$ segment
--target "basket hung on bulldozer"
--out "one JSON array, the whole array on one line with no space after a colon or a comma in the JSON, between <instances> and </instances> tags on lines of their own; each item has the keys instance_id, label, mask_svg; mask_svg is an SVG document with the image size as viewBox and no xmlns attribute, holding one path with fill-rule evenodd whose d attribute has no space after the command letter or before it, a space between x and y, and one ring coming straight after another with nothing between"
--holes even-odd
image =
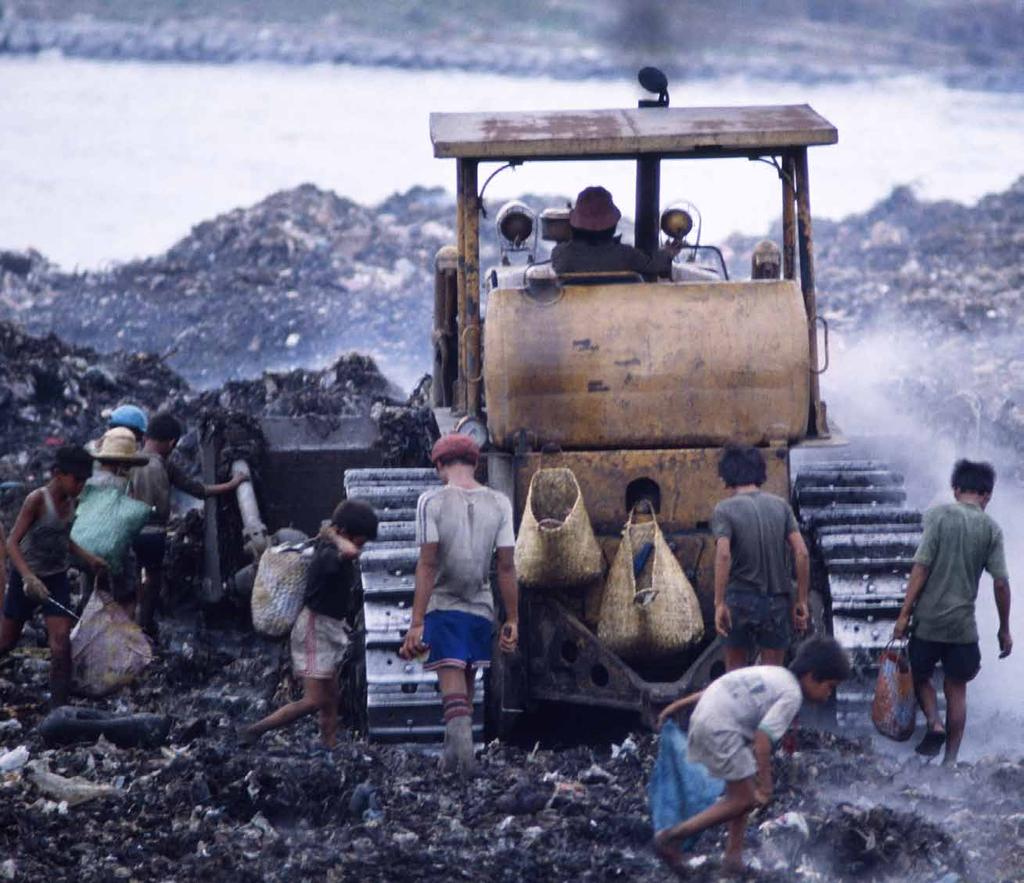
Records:
<instances>
[{"instance_id":1,"label":"basket hung on bulldozer","mask_svg":"<svg viewBox=\"0 0 1024 883\"><path fill-rule=\"evenodd\" d=\"M831 431L818 380L828 365L828 326L817 314L808 149L837 143L837 129L808 106L670 107L666 82L645 69L643 82L660 94L636 108L525 112L433 113L429 126L435 157L456 161L457 241L439 252L435 262L433 403L440 430L470 433L484 448L486 482L511 498L517 526L536 519L537 477L572 476L570 505L547 525L552 531L574 510L576 487L588 524L580 542L596 541L604 566L582 546L580 572L601 572L584 590L555 566L563 585L537 585L543 562L531 559L530 579L521 587L520 652L512 657L496 654L474 714L477 736L502 735L526 719L584 706L638 715L649 724L658 706L705 685L724 670L723 648L714 628L712 508L725 494L716 470L721 451L731 441L762 447L767 461L766 491L792 498L791 452L813 446L830 462L798 482L795 498L819 566L811 597L813 629L835 633L853 649L872 642L877 619L893 618L908 566L906 549L869 540L915 519L902 505L901 477L880 463L842 462L843 439ZM437 479L431 470L351 470L346 476L347 494L373 501L384 521L380 541L363 554L365 650L350 688L365 696L365 725L371 738L404 742L440 739L440 702L432 676L395 655L410 617L417 552L413 523L417 495ZM631 271L559 274L541 252L540 240L558 244L576 235L565 207L510 203L494 215L501 248L501 265L482 273L479 264L483 189L495 172L511 164L527 176L533 163L619 160L635 167L635 248L652 257L662 233L675 255L667 278L654 279ZM662 202L661 171L666 163L711 159L759 160L766 184L779 186L782 241L754 253L752 278L732 278L720 249L701 241L700 212L689 202ZM659 554L673 556L679 573L677 598L693 598L674 639L649 652L632 641L623 656L602 640L599 622L606 579L632 511L643 502L656 518ZM883 589L868 598L866 572ZM481 311L481 287L486 291L486 322Z\"/></svg>"}]
</instances>

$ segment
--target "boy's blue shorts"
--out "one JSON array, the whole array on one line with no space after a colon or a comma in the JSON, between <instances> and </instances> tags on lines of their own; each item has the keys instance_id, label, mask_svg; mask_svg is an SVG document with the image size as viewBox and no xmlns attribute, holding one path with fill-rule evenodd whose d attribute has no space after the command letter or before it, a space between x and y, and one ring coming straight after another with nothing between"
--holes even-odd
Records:
<instances>
[{"instance_id":1,"label":"boy's blue shorts","mask_svg":"<svg viewBox=\"0 0 1024 883\"><path fill-rule=\"evenodd\" d=\"M429 647L429 657L423 668L430 672L444 667L465 668L469 666L484 668L490 665L492 653L493 623L489 618L455 610L435 610L425 615L423 640Z\"/></svg>"}]
</instances>

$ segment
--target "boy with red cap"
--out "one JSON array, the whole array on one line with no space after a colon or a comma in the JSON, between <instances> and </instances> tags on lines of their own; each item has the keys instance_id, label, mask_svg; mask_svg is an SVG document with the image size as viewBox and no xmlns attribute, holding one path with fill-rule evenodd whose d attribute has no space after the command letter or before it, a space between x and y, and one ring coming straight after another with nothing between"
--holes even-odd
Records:
<instances>
[{"instance_id":1,"label":"boy with red cap","mask_svg":"<svg viewBox=\"0 0 1024 883\"><path fill-rule=\"evenodd\" d=\"M515 651L518 643L518 588L513 559L514 546L513 515L510 501L504 495L478 483L474 477L480 451L474 440L461 434L444 435L433 447L431 458L445 485L421 494L417 507L417 542L420 546L411 624L399 653L406 660L430 650L424 669L437 672L446 729L442 769L469 775L474 771L472 716L475 669L489 667L495 614L494 601L489 579L491 563L496 551L498 586L507 618L500 634L500 649L507 654Z\"/></svg>"},{"instance_id":2,"label":"boy with red cap","mask_svg":"<svg viewBox=\"0 0 1024 883\"><path fill-rule=\"evenodd\" d=\"M569 219L572 235L571 241L557 244L551 254L552 266L558 275L581 273L635 272L652 279L660 276L670 277L672 260L681 250L680 243L670 243L652 256L637 248L622 243L615 232L621 213L614 203L610 192L603 187L592 186L580 191Z\"/></svg>"}]
</instances>

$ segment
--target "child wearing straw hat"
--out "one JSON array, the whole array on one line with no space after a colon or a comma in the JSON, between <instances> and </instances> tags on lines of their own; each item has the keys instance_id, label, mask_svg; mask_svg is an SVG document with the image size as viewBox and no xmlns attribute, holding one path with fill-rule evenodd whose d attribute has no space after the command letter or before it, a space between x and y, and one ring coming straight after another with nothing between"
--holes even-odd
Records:
<instances>
[{"instance_id":1,"label":"child wearing straw hat","mask_svg":"<svg viewBox=\"0 0 1024 883\"><path fill-rule=\"evenodd\" d=\"M93 501L91 490L111 489L104 493L109 498L104 512L108 532L126 535L129 541L121 544L122 553L116 557L107 554L109 583L108 587L111 597L132 615L136 605L138 585L135 572L136 567L130 544L138 535L150 515L145 505L127 498L130 472L132 468L146 464L147 460L139 451L135 433L129 427L116 427L108 430L98 442L93 456L98 467L87 482L79 515L88 519ZM86 594L90 594L95 585L90 585ZM88 548L88 543L83 539L82 546ZM118 505L110 505L114 498Z\"/></svg>"}]
</instances>

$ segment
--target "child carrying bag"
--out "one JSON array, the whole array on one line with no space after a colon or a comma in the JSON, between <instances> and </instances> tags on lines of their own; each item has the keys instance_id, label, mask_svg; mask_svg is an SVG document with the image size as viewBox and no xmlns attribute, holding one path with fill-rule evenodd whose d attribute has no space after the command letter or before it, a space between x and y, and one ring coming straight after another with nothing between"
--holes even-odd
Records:
<instances>
[{"instance_id":1,"label":"child carrying bag","mask_svg":"<svg viewBox=\"0 0 1024 883\"><path fill-rule=\"evenodd\" d=\"M554 589L580 588L601 578L603 567L603 558L584 505L581 489L574 474L569 468L540 468L532 477L516 544L514 561L517 575L522 584L531 588Z\"/></svg>"},{"instance_id":2,"label":"child carrying bag","mask_svg":"<svg viewBox=\"0 0 1024 883\"><path fill-rule=\"evenodd\" d=\"M711 776L705 766L688 761L686 736L673 719L665 720L660 733L658 754L647 787L652 823L655 833L668 829L710 807L724 792L724 782ZM698 836L685 839L681 845L684 850L692 849Z\"/></svg>"},{"instance_id":3,"label":"child carrying bag","mask_svg":"<svg viewBox=\"0 0 1024 883\"><path fill-rule=\"evenodd\" d=\"M151 507L128 496L126 492L118 487L87 484L79 500L71 533L71 540L85 550L107 562L112 574L117 575L121 573L129 547L150 519Z\"/></svg>"},{"instance_id":4,"label":"child carrying bag","mask_svg":"<svg viewBox=\"0 0 1024 883\"><path fill-rule=\"evenodd\" d=\"M271 637L279 637L289 633L300 613L304 602L308 570L314 553L313 545L315 541L311 540L302 543L278 545L267 549L260 558L251 597L251 608L253 625L256 630Z\"/></svg>"},{"instance_id":5,"label":"child carrying bag","mask_svg":"<svg viewBox=\"0 0 1024 883\"><path fill-rule=\"evenodd\" d=\"M871 712L872 723L881 735L899 742L909 740L915 731L917 705L911 671L905 642L894 647L894 641L890 641L879 657L879 670Z\"/></svg>"},{"instance_id":6,"label":"child carrying bag","mask_svg":"<svg viewBox=\"0 0 1024 883\"><path fill-rule=\"evenodd\" d=\"M635 518L639 504L631 512L607 580L600 610L597 633L603 644L626 660L653 662L672 655L699 641L704 635L704 623L697 596L664 538L651 507L646 505L652 520L638 523Z\"/></svg>"}]
</instances>

